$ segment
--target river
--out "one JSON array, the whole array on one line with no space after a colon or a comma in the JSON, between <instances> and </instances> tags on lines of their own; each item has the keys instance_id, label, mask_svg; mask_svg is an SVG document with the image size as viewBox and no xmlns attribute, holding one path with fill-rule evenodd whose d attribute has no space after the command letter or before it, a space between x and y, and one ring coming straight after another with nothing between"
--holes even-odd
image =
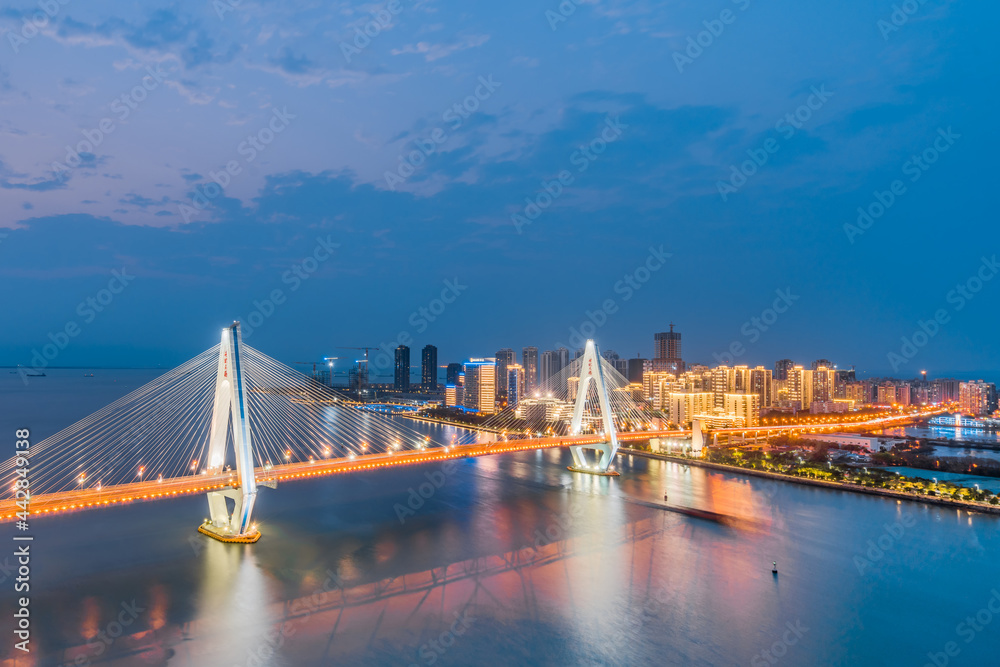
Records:
<instances>
[{"instance_id":1,"label":"river","mask_svg":"<svg viewBox=\"0 0 1000 667\"><path fill-rule=\"evenodd\" d=\"M394 665L925 665L950 647L953 665L991 664L1000 649L1000 623L986 607L1000 586L998 518L908 502L747 477L632 456L619 458L620 478L598 478L568 472L569 452L553 450L464 460L444 469L438 464L288 483L260 491L255 512L263 538L252 546L223 545L194 532L207 511L205 498L191 497L32 520L31 569L32 655L23 656L4 641L0 657L18 665ZM12 452L15 428L28 426L41 438L84 416L153 376L151 371L95 371L95 378L81 378L82 371L55 371L24 386L15 374L0 380L0 431ZM12 638L14 527L1 525L0 633ZM702 508L740 517L732 528L656 508L666 490L671 505ZM961 623L985 608L990 620L976 631Z\"/></svg>"}]
</instances>

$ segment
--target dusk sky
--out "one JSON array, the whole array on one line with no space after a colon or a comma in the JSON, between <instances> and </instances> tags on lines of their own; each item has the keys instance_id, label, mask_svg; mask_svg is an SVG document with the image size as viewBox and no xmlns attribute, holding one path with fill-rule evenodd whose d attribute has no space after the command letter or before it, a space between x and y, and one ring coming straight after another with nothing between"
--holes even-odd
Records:
<instances>
[{"instance_id":1,"label":"dusk sky","mask_svg":"<svg viewBox=\"0 0 1000 667\"><path fill-rule=\"evenodd\" d=\"M572 346L570 333L594 314L597 343L624 356L652 356L652 335L674 323L683 336L684 360L712 364L736 342L738 363L767 365L786 356L806 365L820 357L867 372L892 371L889 353L905 355L896 376L996 369L1000 321L995 174L998 154L996 5L945 0L812 3L749 0L460 3L426 0L373 3L105 2L49 1L56 14L37 29L38 2L8 2L0 12L0 270L0 365L24 364L68 327L76 332L50 365L174 365L216 344L221 327L234 319L259 323L246 342L282 362L355 354L337 346L394 345L400 332L412 336L412 365L426 342L438 345L441 363L494 354L500 348ZM451 302L430 321L419 314L444 293ZM903 340L923 331L927 331L906 360ZM767 312L784 295L780 315Z\"/></svg>"}]
</instances>

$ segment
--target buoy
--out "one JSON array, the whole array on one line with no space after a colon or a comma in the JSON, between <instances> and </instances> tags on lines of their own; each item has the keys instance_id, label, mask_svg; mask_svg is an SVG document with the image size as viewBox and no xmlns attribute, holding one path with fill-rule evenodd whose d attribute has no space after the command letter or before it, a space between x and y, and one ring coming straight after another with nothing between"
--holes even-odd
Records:
<instances>
[{"instance_id":1,"label":"buoy","mask_svg":"<svg viewBox=\"0 0 1000 667\"><path fill-rule=\"evenodd\" d=\"M777 568L776 561L773 561L772 566L772 572L773 574L777 574Z\"/></svg>"}]
</instances>

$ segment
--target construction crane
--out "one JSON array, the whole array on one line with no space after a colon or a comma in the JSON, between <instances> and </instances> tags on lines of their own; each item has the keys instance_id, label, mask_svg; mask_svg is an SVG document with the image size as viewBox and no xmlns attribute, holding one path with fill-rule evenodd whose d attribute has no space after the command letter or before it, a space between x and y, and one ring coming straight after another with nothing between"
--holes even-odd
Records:
<instances>
[{"instance_id":1,"label":"construction crane","mask_svg":"<svg viewBox=\"0 0 1000 667\"><path fill-rule=\"evenodd\" d=\"M332 386L334 376L333 365L333 360L340 359L343 357L323 357L322 361L328 364L330 371L330 382ZM320 362L314 361L309 362L305 361L292 361L291 364L298 365L306 365L304 366L312 365L312 374L314 378L317 377L317 364Z\"/></svg>"},{"instance_id":2,"label":"construction crane","mask_svg":"<svg viewBox=\"0 0 1000 667\"><path fill-rule=\"evenodd\" d=\"M338 346L333 349L356 350L363 350L365 354L364 360L358 360L358 364L365 363L364 369L359 368L358 373L358 391L366 390L370 376L370 350L375 349L379 349L379 346Z\"/></svg>"}]
</instances>

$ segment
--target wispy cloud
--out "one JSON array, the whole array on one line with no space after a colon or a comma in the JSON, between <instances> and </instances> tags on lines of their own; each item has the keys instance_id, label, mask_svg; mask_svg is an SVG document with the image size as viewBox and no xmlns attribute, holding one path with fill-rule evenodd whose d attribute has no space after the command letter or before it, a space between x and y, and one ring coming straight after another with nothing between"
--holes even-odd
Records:
<instances>
[{"instance_id":1,"label":"wispy cloud","mask_svg":"<svg viewBox=\"0 0 1000 667\"><path fill-rule=\"evenodd\" d=\"M400 48L391 50L392 55L423 55L426 62L432 62L446 57L454 53L481 46L490 39L490 35L483 34L479 35L470 35L457 42L447 44L443 43L435 44L423 41L412 44L407 44Z\"/></svg>"}]
</instances>

